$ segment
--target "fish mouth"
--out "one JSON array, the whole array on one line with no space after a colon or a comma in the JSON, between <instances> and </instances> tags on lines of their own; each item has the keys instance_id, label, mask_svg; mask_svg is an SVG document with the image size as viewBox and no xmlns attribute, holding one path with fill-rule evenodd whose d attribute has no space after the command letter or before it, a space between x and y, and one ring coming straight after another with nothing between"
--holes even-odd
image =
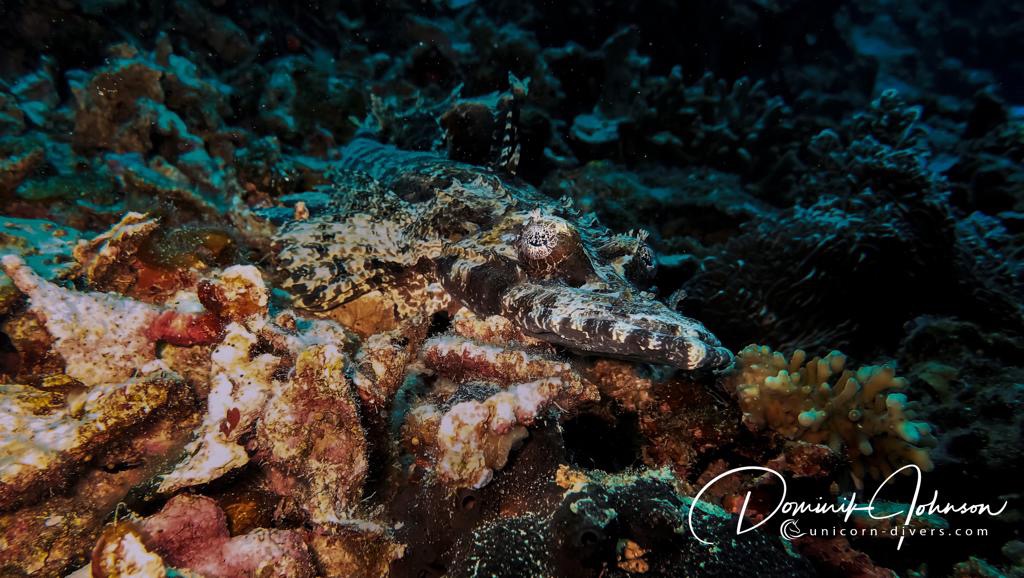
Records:
<instances>
[{"instance_id":1,"label":"fish mouth","mask_svg":"<svg viewBox=\"0 0 1024 578\"><path fill-rule=\"evenodd\" d=\"M718 339L699 322L682 315L656 300L642 296L600 292L558 285L543 285L532 283L520 283L510 288L501 298L502 313L528 335L582 353L589 353L650 363L670 365L686 370L718 369L732 364L733 354L721 345Z\"/></svg>"}]
</instances>

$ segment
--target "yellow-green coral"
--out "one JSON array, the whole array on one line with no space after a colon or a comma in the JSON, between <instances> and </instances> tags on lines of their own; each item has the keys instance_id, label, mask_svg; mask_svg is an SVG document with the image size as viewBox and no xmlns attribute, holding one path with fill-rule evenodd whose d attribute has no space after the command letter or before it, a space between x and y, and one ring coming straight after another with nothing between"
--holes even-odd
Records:
<instances>
[{"instance_id":1,"label":"yellow-green coral","mask_svg":"<svg viewBox=\"0 0 1024 578\"><path fill-rule=\"evenodd\" d=\"M727 383L737 396L747 425L756 430L769 429L789 439L826 444L837 452L845 450L851 466L851 474L857 486L861 488L865 475L881 480L897 468L912 462L926 472L933 468L928 451L936 442L928 423L911 420L906 411L907 397L890 391L904 389L908 383L889 366L863 366L855 371L846 368L846 356L837 351L808 360L806 352L798 349L788 360L782 353L772 351L769 347L750 345L737 355L737 369Z\"/></svg>"}]
</instances>

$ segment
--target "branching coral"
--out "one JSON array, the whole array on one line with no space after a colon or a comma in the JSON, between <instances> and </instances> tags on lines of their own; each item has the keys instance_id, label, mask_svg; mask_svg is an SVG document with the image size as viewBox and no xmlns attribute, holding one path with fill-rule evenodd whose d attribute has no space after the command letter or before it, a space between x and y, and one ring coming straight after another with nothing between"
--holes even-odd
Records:
<instances>
[{"instance_id":1,"label":"branching coral","mask_svg":"<svg viewBox=\"0 0 1024 578\"><path fill-rule=\"evenodd\" d=\"M696 274L683 286L688 297L682 304L686 311L706 321L725 341L737 347L770 333L780 345L812 347L892 347L903 323L921 311L986 306L968 295L956 304L933 288L950 285L957 249L953 222L946 207L929 201L891 202L866 193L847 198L825 196L809 207L796 207L777 217L761 217L740 235L731 238L720 251L703 259ZM857 350L850 353L876 353Z\"/></svg>"},{"instance_id":2,"label":"branching coral","mask_svg":"<svg viewBox=\"0 0 1024 578\"><path fill-rule=\"evenodd\" d=\"M811 571L772 535L736 534L737 520L679 495L742 463L760 463L794 480L796 492L825 490L845 454L860 485L906 462L929 466L930 428L913 416L891 368L847 369L845 358L746 349L736 375L711 372L732 364L732 350L768 334L779 347L833 345L867 360L899 341L917 315L956 316L954 329L911 330L901 362L936 391L927 418L943 425L935 461L941 490L997 475L989 491L1010 492L1019 424L1022 244L1020 111L979 100L973 112L945 87L972 75L971 89L1000 76L948 61L928 71L904 44L857 20L892 1L852 8L808 0L730 0L664 8L671 3L414 1L279 3L43 0L16 3L0 27L0 203L0 252L11 279L0 275L0 379L26 385L0 385L0 575L61 575L84 562L103 525L112 522L80 574L244 576L549 576L804 575ZM712 498L736 512L747 488L754 520L779 488L752 474L722 485ZM861 542L820 542L816 562L849 559ZM922 356L925 341L956 349L957 356ZM913 108L885 89L895 84L922 104ZM820 564L819 571L858 572L870 567ZM962 31L929 35L929 42L973 36ZM692 539L685 525L717 543L710 549ZM725 379L740 402L715 394ZM501 93L510 72L525 80Z\"/></svg>"},{"instance_id":3,"label":"branching coral","mask_svg":"<svg viewBox=\"0 0 1024 578\"><path fill-rule=\"evenodd\" d=\"M781 98L769 94L761 83L743 77L731 83L707 73L696 83L686 87L680 67L675 67L669 75L652 79L644 89L648 116L639 124L639 134L648 135L651 146L690 161L699 160L706 164L746 174L758 172L764 174L782 157L786 140L792 130L791 112Z\"/></svg>"},{"instance_id":4,"label":"branching coral","mask_svg":"<svg viewBox=\"0 0 1024 578\"><path fill-rule=\"evenodd\" d=\"M908 383L889 366L864 366L854 371L846 367L847 357L837 351L808 360L806 352L798 349L789 359L765 346L747 346L737 356L738 371L728 378L729 387L734 390L744 414L744 422L753 430L768 430L787 439L826 444L837 452L844 450L850 462L852 476L857 486L862 486L866 477L878 479L887 477L898 467L911 463L926 471L933 468L928 449L936 443L928 423L911 420L906 395L889 391L904 389Z\"/></svg>"},{"instance_id":5,"label":"branching coral","mask_svg":"<svg viewBox=\"0 0 1024 578\"><path fill-rule=\"evenodd\" d=\"M943 179L928 167L930 152L922 137L924 129L918 122L921 112L920 108L908 105L896 90L887 90L875 100L867 111L855 115L840 132L827 129L814 136L809 143L810 167L801 180L800 187L809 196L825 191L835 194L855 194L867 189L879 194L900 198L934 194L944 187Z\"/></svg>"},{"instance_id":6,"label":"branching coral","mask_svg":"<svg viewBox=\"0 0 1024 578\"><path fill-rule=\"evenodd\" d=\"M625 68L618 79L609 69L605 83L620 86L618 93L602 95L593 113L577 115L569 134L579 156L586 158L602 157L633 161L661 158L687 165L699 164L739 174L751 182L760 182L781 172L777 169L792 149L793 115L782 99L769 93L763 83L743 77L730 82L709 72L692 85L685 80L682 67L676 65L667 76L648 76L644 70L647 61L623 45L613 57L623 59ZM634 80L638 76L647 76L641 81Z\"/></svg>"}]
</instances>

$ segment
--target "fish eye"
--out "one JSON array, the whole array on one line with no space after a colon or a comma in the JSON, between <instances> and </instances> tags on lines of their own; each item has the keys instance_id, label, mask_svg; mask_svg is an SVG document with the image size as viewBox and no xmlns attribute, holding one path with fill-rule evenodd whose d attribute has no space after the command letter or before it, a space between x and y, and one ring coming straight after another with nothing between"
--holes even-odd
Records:
<instances>
[{"instance_id":1,"label":"fish eye","mask_svg":"<svg viewBox=\"0 0 1024 578\"><path fill-rule=\"evenodd\" d=\"M519 250L523 257L533 260L544 259L550 256L556 247L558 242L556 228L550 223L541 221L528 223L521 234L519 241Z\"/></svg>"},{"instance_id":2,"label":"fish eye","mask_svg":"<svg viewBox=\"0 0 1024 578\"><path fill-rule=\"evenodd\" d=\"M556 264L574 251L579 244L579 237L570 224L564 220L553 216L543 216L535 211L528 219L519 235L516 245L520 257L526 261L545 261Z\"/></svg>"},{"instance_id":3,"label":"fish eye","mask_svg":"<svg viewBox=\"0 0 1024 578\"><path fill-rule=\"evenodd\" d=\"M520 264L530 277L537 279L550 279L557 278L572 286L580 286L592 272L589 259L585 255L580 234L569 222L558 217L541 214L535 211L531 214L523 225L515 244Z\"/></svg>"}]
</instances>

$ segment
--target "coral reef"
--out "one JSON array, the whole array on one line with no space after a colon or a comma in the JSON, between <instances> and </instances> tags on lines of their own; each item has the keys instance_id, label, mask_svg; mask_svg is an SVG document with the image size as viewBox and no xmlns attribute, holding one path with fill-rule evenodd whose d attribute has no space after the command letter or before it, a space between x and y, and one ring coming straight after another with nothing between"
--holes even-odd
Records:
<instances>
[{"instance_id":1,"label":"coral reef","mask_svg":"<svg viewBox=\"0 0 1024 578\"><path fill-rule=\"evenodd\" d=\"M663 2L456 0L283 3L42 0L4 3L0 36L0 576L504 576L1018 576L1024 368L1024 128L1021 2L743 0ZM895 546L902 519L830 512L791 516L806 534L790 542L772 506L782 500L843 506L870 494L905 463L925 469L921 497L1008 505L998 517L952 512L916 516ZM988 535L955 540L926 532L983 527ZM885 485L903 503L914 481L899 476ZM864 534L808 535L831 526ZM895 513L908 504L878 501L879 511Z\"/></svg>"},{"instance_id":2,"label":"coral reef","mask_svg":"<svg viewBox=\"0 0 1024 578\"><path fill-rule=\"evenodd\" d=\"M5 396L3 468L4 507L0 510L0 541L5 545L0 556L0 568L5 572L23 572L32 575L64 575L87 560L108 518L125 501L134 501L137 489L146 487L187 442L188 429L195 421L197 410L192 394L182 382L170 374L159 373L120 384L98 385L85 393L69 379L67 389L50 391L26 386L10 386L12 395Z\"/></svg>"},{"instance_id":3,"label":"coral reef","mask_svg":"<svg viewBox=\"0 0 1024 578\"><path fill-rule=\"evenodd\" d=\"M847 357L835 351L825 356L808 359L805 351L797 350L789 358L764 346L750 346L738 352L737 373L728 379L743 412L743 420L750 428L770 430L787 439L826 444L835 452L845 452L850 463L851 473L858 487L863 487L865 477L886 478L904 464L914 464L926 472L934 469L927 448L937 444L928 423L911 420L907 410L907 396L897 391L907 388L907 380L895 376L895 370L888 366L864 366L855 371L846 367Z\"/></svg>"},{"instance_id":4,"label":"coral reef","mask_svg":"<svg viewBox=\"0 0 1024 578\"><path fill-rule=\"evenodd\" d=\"M542 357L535 358L526 353L455 338L435 338L424 343L421 358L426 366L451 380L459 386L451 397L440 406L426 403L413 407L406 427L407 444L414 447L425 447L434 454L438 476L450 484L479 488L490 482L495 470L501 469L507 461L510 448L527 436L525 426L532 425L551 405L562 411L571 411L584 402L597 400L596 388L582 379L569 365Z\"/></svg>"},{"instance_id":5,"label":"coral reef","mask_svg":"<svg viewBox=\"0 0 1024 578\"><path fill-rule=\"evenodd\" d=\"M268 352L251 358L250 351L257 343L257 338L240 325L232 324L227 328L224 340L211 354L211 388L207 399L208 409L199 433L187 449L187 459L162 479L160 490L166 492L211 481L249 461L248 454L238 441L242 434L249 432L259 416L273 391L272 376L281 360Z\"/></svg>"},{"instance_id":6,"label":"coral reef","mask_svg":"<svg viewBox=\"0 0 1024 578\"><path fill-rule=\"evenodd\" d=\"M258 529L242 536L230 536L224 514L213 500L200 496L180 495L169 500L159 513L134 523L130 521L120 521L108 527L99 540L93 555L92 570L94 574L124 576L151 575L147 571L159 573L169 568L187 569L198 576L220 577L252 575L307 577L315 575L312 558L299 533L294 531Z\"/></svg>"},{"instance_id":7,"label":"coral reef","mask_svg":"<svg viewBox=\"0 0 1024 578\"><path fill-rule=\"evenodd\" d=\"M6 509L36 498L45 491L61 487L68 470L78 467L86 458L159 413L167 406L178 402L174 398L182 395L183 385L172 376L156 372L144 378L125 382L96 386L86 390L72 386L67 392L39 390L28 386L4 385L3 398L5 419L3 425L3 468L0 472L0 508Z\"/></svg>"},{"instance_id":8,"label":"coral reef","mask_svg":"<svg viewBox=\"0 0 1024 578\"><path fill-rule=\"evenodd\" d=\"M630 230L651 227L651 242L663 253L685 252L684 238L693 237L706 242L719 241L736 232L741 223L773 211L772 206L756 197L743 188L740 178L736 175L705 168L638 170L604 161L592 161L579 168L557 171L541 186L545 193L555 197L571 196L581 211L595 211L604 223L617 230Z\"/></svg>"},{"instance_id":9,"label":"coral reef","mask_svg":"<svg viewBox=\"0 0 1024 578\"><path fill-rule=\"evenodd\" d=\"M0 264L19 290L28 296L33 310L42 315L48 332L55 339L54 348L64 360L67 374L88 386L126 379L156 359L155 343L147 336L147 330L158 318L159 310L154 306L104 293L78 293L56 286L40 277L17 256L5 255Z\"/></svg>"},{"instance_id":10,"label":"coral reef","mask_svg":"<svg viewBox=\"0 0 1024 578\"><path fill-rule=\"evenodd\" d=\"M344 378L345 360L335 346L319 345L302 351L297 355L292 380L278 389L268 402L256 432L256 444L259 448L259 456L274 484L283 484L283 498L295 502L315 523L336 522L349 517L360 499L368 467L365 434L359 420L359 408L348 383Z\"/></svg>"}]
</instances>

